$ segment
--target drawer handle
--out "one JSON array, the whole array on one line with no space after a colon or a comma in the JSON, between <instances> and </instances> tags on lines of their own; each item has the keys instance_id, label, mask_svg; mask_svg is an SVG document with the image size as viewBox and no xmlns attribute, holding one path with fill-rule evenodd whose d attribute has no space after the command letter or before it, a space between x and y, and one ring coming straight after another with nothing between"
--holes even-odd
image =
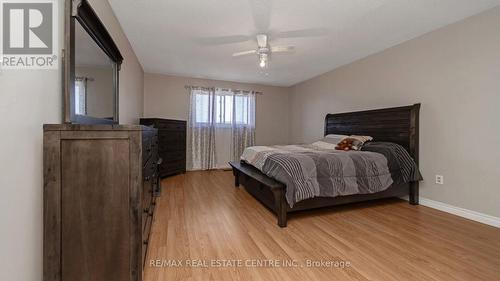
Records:
<instances>
[{"instance_id":1,"label":"drawer handle","mask_svg":"<svg viewBox=\"0 0 500 281\"><path fill-rule=\"evenodd\" d=\"M151 177L150 176L146 176L148 177L145 177L145 181L150 181Z\"/></svg>"}]
</instances>

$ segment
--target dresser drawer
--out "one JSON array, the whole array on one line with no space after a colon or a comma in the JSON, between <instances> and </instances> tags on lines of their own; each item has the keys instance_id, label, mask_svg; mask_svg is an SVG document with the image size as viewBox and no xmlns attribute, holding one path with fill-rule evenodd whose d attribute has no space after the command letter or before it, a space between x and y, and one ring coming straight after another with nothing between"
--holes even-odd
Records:
<instances>
[{"instance_id":1,"label":"dresser drawer","mask_svg":"<svg viewBox=\"0 0 500 281\"><path fill-rule=\"evenodd\" d=\"M167 159L168 159L167 163L176 162L176 160L181 160L186 158L186 151L178 149L177 150L173 150L161 151L162 158Z\"/></svg>"},{"instance_id":2,"label":"dresser drawer","mask_svg":"<svg viewBox=\"0 0 500 281\"><path fill-rule=\"evenodd\" d=\"M185 149L187 145L186 142L185 138L181 140L166 141L162 142L159 147L159 151L172 150L174 150Z\"/></svg>"},{"instance_id":3,"label":"dresser drawer","mask_svg":"<svg viewBox=\"0 0 500 281\"><path fill-rule=\"evenodd\" d=\"M143 242L142 249L142 255L143 267L147 266L146 265L146 257L148 246L149 241L145 241L147 242Z\"/></svg>"},{"instance_id":4,"label":"dresser drawer","mask_svg":"<svg viewBox=\"0 0 500 281\"><path fill-rule=\"evenodd\" d=\"M169 165L162 165L160 168L160 175L163 177L167 175L170 175L178 173L182 173L186 171L185 160L184 161L180 161L168 164Z\"/></svg>"},{"instance_id":5,"label":"dresser drawer","mask_svg":"<svg viewBox=\"0 0 500 281\"><path fill-rule=\"evenodd\" d=\"M173 143L186 143L186 132L184 131L175 131L159 130L159 136L162 141L162 146L170 145Z\"/></svg>"},{"instance_id":6,"label":"dresser drawer","mask_svg":"<svg viewBox=\"0 0 500 281\"><path fill-rule=\"evenodd\" d=\"M168 153L180 152L181 154L186 155L186 146L184 145L176 144L178 145L173 145L166 147L164 147L159 150L159 154L164 156L160 156L168 160L168 158L165 158L165 154Z\"/></svg>"},{"instance_id":7,"label":"dresser drawer","mask_svg":"<svg viewBox=\"0 0 500 281\"><path fill-rule=\"evenodd\" d=\"M143 234L148 234L151 219L153 216L155 208L155 199L156 198L152 197L152 200L148 206L148 207L143 209L142 218L142 226Z\"/></svg>"},{"instance_id":8,"label":"dresser drawer","mask_svg":"<svg viewBox=\"0 0 500 281\"><path fill-rule=\"evenodd\" d=\"M155 172L153 180L153 187L152 185L153 193L153 203L155 199L161 195L161 182L159 174L159 168L158 171Z\"/></svg>"},{"instance_id":9,"label":"dresser drawer","mask_svg":"<svg viewBox=\"0 0 500 281\"><path fill-rule=\"evenodd\" d=\"M158 140L157 131L155 130L148 130L143 132L142 143L143 143L142 147L143 163L144 164L152 157L150 156L157 154L158 150L158 145L159 141Z\"/></svg>"},{"instance_id":10,"label":"dresser drawer","mask_svg":"<svg viewBox=\"0 0 500 281\"><path fill-rule=\"evenodd\" d=\"M143 237L142 255L143 261L143 265L145 264L146 260L147 253L148 247L150 243L151 231L151 227L152 227L155 204L152 204L151 207L152 208L149 214L147 215L145 220L143 224L144 224L143 233L142 237Z\"/></svg>"},{"instance_id":11,"label":"dresser drawer","mask_svg":"<svg viewBox=\"0 0 500 281\"><path fill-rule=\"evenodd\" d=\"M187 126L185 121L170 121L168 122L159 122L155 124L155 128L162 130L176 131L185 130Z\"/></svg>"},{"instance_id":12,"label":"dresser drawer","mask_svg":"<svg viewBox=\"0 0 500 281\"><path fill-rule=\"evenodd\" d=\"M143 267L146 266L146 260L147 254L149 243L149 237L148 239L144 239L142 245L142 257Z\"/></svg>"},{"instance_id":13,"label":"dresser drawer","mask_svg":"<svg viewBox=\"0 0 500 281\"><path fill-rule=\"evenodd\" d=\"M142 197L142 211L144 212L145 209L148 209L149 212L149 208L152 202L153 187L152 182L153 184L153 180L152 177L146 177L143 182Z\"/></svg>"},{"instance_id":14,"label":"dresser drawer","mask_svg":"<svg viewBox=\"0 0 500 281\"><path fill-rule=\"evenodd\" d=\"M159 160L156 156L154 157L149 158L143 168L143 175L144 179L149 178L151 178L153 175L157 170L158 160Z\"/></svg>"},{"instance_id":15,"label":"dresser drawer","mask_svg":"<svg viewBox=\"0 0 500 281\"><path fill-rule=\"evenodd\" d=\"M174 160L173 160L167 163L161 164L163 165L159 168L166 168L175 169L179 167L180 168L185 168L185 158L180 159Z\"/></svg>"}]
</instances>

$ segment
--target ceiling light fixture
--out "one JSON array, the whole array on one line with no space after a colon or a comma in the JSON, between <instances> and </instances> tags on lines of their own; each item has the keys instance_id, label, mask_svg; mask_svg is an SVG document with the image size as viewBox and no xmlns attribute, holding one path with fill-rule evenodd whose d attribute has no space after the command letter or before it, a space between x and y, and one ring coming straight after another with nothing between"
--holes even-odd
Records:
<instances>
[{"instance_id":1,"label":"ceiling light fixture","mask_svg":"<svg viewBox=\"0 0 500 281\"><path fill-rule=\"evenodd\" d=\"M258 60L258 64L261 69L268 69L270 60L272 54L276 53L280 53L293 52L294 50L294 46L280 46L270 47L268 40L268 35L264 34L257 34L256 39L258 46L258 48L254 50L243 51L241 52L233 53L233 57L237 57L249 55L257 55Z\"/></svg>"},{"instance_id":2,"label":"ceiling light fixture","mask_svg":"<svg viewBox=\"0 0 500 281\"><path fill-rule=\"evenodd\" d=\"M262 54L259 54L259 66L262 68L267 68L268 64L268 54L264 53L260 53Z\"/></svg>"}]
</instances>

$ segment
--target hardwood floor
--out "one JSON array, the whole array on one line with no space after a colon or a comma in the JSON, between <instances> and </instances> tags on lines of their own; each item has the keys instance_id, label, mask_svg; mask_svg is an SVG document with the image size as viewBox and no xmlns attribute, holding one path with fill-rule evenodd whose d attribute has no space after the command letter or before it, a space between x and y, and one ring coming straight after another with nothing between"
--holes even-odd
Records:
<instances>
[{"instance_id":1,"label":"hardwood floor","mask_svg":"<svg viewBox=\"0 0 500 281\"><path fill-rule=\"evenodd\" d=\"M411 206L405 201L395 199L351 205L301 213L291 215L287 228L278 228L274 215L260 204L242 188L234 188L232 173L227 171L191 172L164 180L162 194L155 212L145 274L145 281L173 280L382 280L500 280L500 229L478 223L422 206ZM347 266L319 264L322 261L348 262ZM308 267L308 260L315 262L315 267ZM273 261L277 267L271 266Z\"/></svg>"}]
</instances>

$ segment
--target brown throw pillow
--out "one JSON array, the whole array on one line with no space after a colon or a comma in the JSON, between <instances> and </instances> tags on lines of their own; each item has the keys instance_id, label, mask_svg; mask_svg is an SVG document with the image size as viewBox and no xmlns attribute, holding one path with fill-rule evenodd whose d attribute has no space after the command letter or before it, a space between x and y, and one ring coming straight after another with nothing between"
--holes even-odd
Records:
<instances>
[{"instance_id":1,"label":"brown throw pillow","mask_svg":"<svg viewBox=\"0 0 500 281\"><path fill-rule=\"evenodd\" d=\"M364 143L368 141L371 141L373 138L369 136L361 136L354 135L344 138L337 144L336 149L339 150L349 151L350 150L360 150Z\"/></svg>"}]
</instances>

